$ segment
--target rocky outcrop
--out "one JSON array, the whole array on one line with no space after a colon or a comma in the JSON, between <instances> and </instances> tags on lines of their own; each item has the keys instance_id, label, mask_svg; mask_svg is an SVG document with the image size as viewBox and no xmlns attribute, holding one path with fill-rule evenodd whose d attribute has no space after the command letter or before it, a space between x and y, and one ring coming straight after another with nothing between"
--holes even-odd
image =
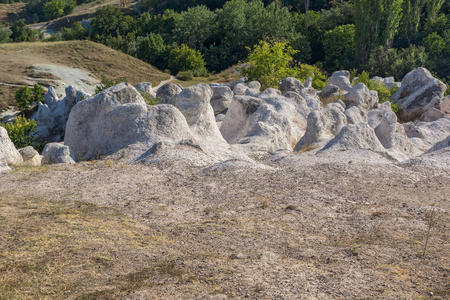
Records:
<instances>
[{"instance_id":1,"label":"rocky outcrop","mask_svg":"<svg viewBox=\"0 0 450 300\"><path fill-rule=\"evenodd\" d=\"M154 92L152 87L152 83L148 82L142 82L144 83L139 83L134 85L137 91L148 94L151 98L155 98L156 97L156 93Z\"/></svg>"},{"instance_id":2,"label":"rocky outcrop","mask_svg":"<svg viewBox=\"0 0 450 300\"><path fill-rule=\"evenodd\" d=\"M425 111L433 107L439 108L441 100L443 97L446 90L446 85L438 79L434 78L428 70L424 68L419 68L412 71L405 76L401 83L401 86L397 92L391 96L391 101L397 104L405 111L411 111L416 110Z\"/></svg>"},{"instance_id":3,"label":"rocky outcrop","mask_svg":"<svg viewBox=\"0 0 450 300\"><path fill-rule=\"evenodd\" d=\"M382 84L386 86L388 89L399 88L400 88L401 84L400 82L395 82L395 81L394 77L388 77L384 78L376 76L372 78L372 81L377 81Z\"/></svg>"},{"instance_id":4,"label":"rocky outcrop","mask_svg":"<svg viewBox=\"0 0 450 300\"><path fill-rule=\"evenodd\" d=\"M446 115L450 117L450 96L446 96L441 102L441 106L440 108L442 112L446 113Z\"/></svg>"},{"instance_id":5,"label":"rocky outcrop","mask_svg":"<svg viewBox=\"0 0 450 300\"><path fill-rule=\"evenodd\" d=\"M78 89L72 86L70 86L65 89L66 95L63 99L59 100L56 96L56 94L52 88L49 88L49 92L45 96L45 104L39 103L38 106L38 110L33 118L38 122L35 134L37 141L42 142L59 142L63 141L67 121L71 110L75 104L89 97L89 95Z\"/></svg>"},{"instance_id":6,"label":"rocky outcrop","mask_svg":"<svg viewBox=\"0 0 450 300\"><path fill-rule=\"evenodd\" d=\"M66 129L65 144L69 146L77 159L87 159L112 153L129 145L137 143L143 143L147 145L152 145L157 142L167 140L171 142L194 138L182 113L172 105L162 105L150 106L146 105L143 98L133 86L123 83L110 88L84 101L78 103L71 111Z\"/></svg>"},{"instance_id":7,"label":"rocky outcrop","mask_svg":"<svg viewBox=\"0 0 450 300\"><path fill-rule=\"evenodd\" d=\"M431 153L434 152L447 148L447 149L450 148L450 134L447 138L437 143L430 148L427 153Z\"/></svg>"},{"instance_id":8,"label":"rocky outcrop","mask_svg":"<svg viewBox=\"0 0 450 300\"><path fill-rule=\"evenodd\" d=\"M417 148L424 152L428 151L430 147L446 138L450 133L450 119L446 118L442 118L432 122L427 122L417 121L413 123L411 122L403 124L406 133L411 142L413 142Z\"/></svg>"},{"instance_id":9,"label":"rocky outcrop","mask_svg":"<svg viewBox=\"0 0 450 300\"><path fill-rule=\"evenodd\" d=\"M22 163L23 163L23 161L22 157L15 147L11 140L10 139L6 129L1 126L0 127L0 163L4 163L8 165L18 165Z\"/></svg>"},{"instance_id":10,"label":"rocky outcrop","mask_svg":"<svg viewBox=\"0 0 450 300\"><path fill-rule=\"evenodd\" d=\"M295 151L302 151L311 149L320 148L330 140L336 136L347 123L347 118L344 113L344 109L340 104L332 103L327 105L321 110L317 110L313 111L308 115L306 132L294 148Z\"/></svg>"},{"instance_id":11,"label":"rocky outcrop","mask_svg":"<svg viewBox=\"0 0 450 300\"><path fill-rule=\"evenodd\" d=\"M214 112L215 115L224 114L226 113L232 101L233 97L233 92L229 87L225 86L210 86L213 93L210 103L213 108Z\"/></svg>"},{"instance_id":12,"label":"rocky outcrop","mask_svg":"<svg viewBox=\"0 0 450 300\"><path fill-rule=\"evenodd\" d=\"M383 146L378 139L373 128L369 126L367 122L362 122L357 124L349 124L342 128L338 135L335 137L322 149L319 151L324 151L329 150L338 151L357 150L362 149L369 150L377 152L386 152Z\"/></svg>"},{"instance_id":13,"label":"rocky outcrop","mask_svg":"<svg viewBox=\"0 0 450 300\"><path fill-rule=\"evenodd\" d=\"M301 81L293 77L287 77L281 82L280 87L281 92L284 93L291 91L299 93L304 87L305 87Z\"/></svg>"},{"instance_id":14,"label":"rocky outcrop","mask_svg":"<svg viewBox=\"0 0 450 300\"><path fill-rule=\"evenodd\" d=\"M420 117L419 121L428 122L432 122L442 118L446 118L446 114L444 112L433 107L428 110Z\"/></svg>"},{"instance_id":15,"label":"rocky outcrop","mask_svg":"<svg viewBox=\"0 0 450 300\"><path fill-rule=\"evenodd\" d=\"M357 106L364 110L368 111L374 108L378 105L378 93L375 91L370 91L366 85L362 83L358 83L358 84L351 88L345 96L345 103L349 109L350 106Z\"/></svg>"},{"instance_id":16,"label":"rocky outcrop","mask_svg":"<svg viewBox=\"0 0 450 300\"><path fill-rule=\"evenodd\" d=\"M156 94L156 98L160 98L163 99L164 103L167 104L174 104L175 98L182 90L183 89L179 86L175 84L171 83L167 83L162 86L157 90Z\"/></svg>"},{"instance_id":17,"label":"rocky outcrop","mask_svg":"<svg viewBox=\"0 0 450 300\"><path fill-rule=\"evenodd\" d=\"M57 164L75 164L76 162L75 157L69 146L67 146L61 143L49 143L44 147L43 154L42 165Z\"/></svg>"},{"instance_id":18,"label":"rocky outcrop","mask_svg":"<svg viewBox=\"0 0 450 300\"><path fill-rule=\"evenodd\" d=\"M341 70L341 71L334 72L330 78L329 76L329 83L334 85L345 91L349 91L352 87L352 85L350 81L350 72L345 70Z\"/></svg>"},{"instance_id":19,"label":"rocky outcrop","mask_svg":"<svg viewBox=\"0 0 450 300\"><path fill-rule=\"evenodd\" d=\"M368 119L366 111L357 106L353 106L345 110L345 114L347 118L347 123L350 124L358 124L362 122L368 122Z\"/></svg>"},{"instance_id":20,"label":"rocky outcrop","mask_svg":"<svg viewBox=\"0 0 450 300\"><path fill-rule=\"evenodd\" d=\"M27 147L19 149L19 152L23 158L24 164L34 166L41 166L42 162L42 156L31 146L27 146Z\"/></svg>"}]
</instances>

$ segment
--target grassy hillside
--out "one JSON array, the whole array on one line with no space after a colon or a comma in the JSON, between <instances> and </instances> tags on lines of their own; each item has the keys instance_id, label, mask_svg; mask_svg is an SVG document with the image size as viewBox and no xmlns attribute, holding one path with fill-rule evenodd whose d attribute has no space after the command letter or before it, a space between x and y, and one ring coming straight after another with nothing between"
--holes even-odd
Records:
<instances>
[{"instance_id":1,"label":"grassy hillside","mask_svg":"<svg viewBox=\"0 0 450 300\"><path fill-rule=\"evenodd\" d=\"M14 85L32 84L33 81L44 85L48 85L49 80L54 79L50 74L36 74L33 70L33 65L42 64L62 65L74 68L79 68L88 71L94 79L101 79L102 74L111 78L126 77L129 83L135 84L135 83L148 81L156 85L163 81L171 77L148 64L135 58L109 48L103 45L94 43L89 41L70 41L66 42L42 43L18 43L4 44L0 45L0 55L2 59L0 66L0 110L10 105L14 104L13 93Z\"/></svg>"}]
</instances>

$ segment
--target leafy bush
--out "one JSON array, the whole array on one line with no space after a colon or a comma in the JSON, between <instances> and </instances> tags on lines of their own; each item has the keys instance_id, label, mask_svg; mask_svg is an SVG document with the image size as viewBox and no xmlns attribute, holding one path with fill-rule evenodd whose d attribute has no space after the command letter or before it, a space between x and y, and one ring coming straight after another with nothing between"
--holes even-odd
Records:
<instances>
[{"instance_id":1,"label":"leafy bush","mask_svg":"<svg viewBox=\"0 0 450 300\"><path fill-rule=\"evenodd\" d=\"M10 123L6 123L1 125L6 129L11 140L14 144L17 149L19 149L28 146L32 146L36 149L40 150L43 148L43 144L38 144L35 140L35 132L37 125L35 121L31 119L27 119L22 116L18 116Z\"/></svg>"},{"instance_id":2,"label":"leafy bush","mask_svg":"<svg viewBox=\"0 0 450 300\"><path fill-rule=\"evenodd\" d=\"M101 83L98 85L97 86L95 92L97 94L113 86L123 82L127 82L127 81L126 77L121 77L117 79L111 79L103 75L102 78Z\"/></svg>"},{"instance_id":3,"label":"leafy bush","mask_svg":"<svg viewBox=\"0 0 450 300\"><path fill-rule=\"evenodd\" d=\"M193 79L194 77L194 73L191 71L182 71L178 73L176 77L180 80L183 81L188 81Z\"/></svg>"},{"instance_id":4,"label":"leafy bush","mask_svg":"<svg viewBox=\"0 0 450 300\"><path fill-rule=\"evenodd\" d=\"M31 91L28 86L24 86L15 91L15 99L17 103L18 107L18 109L22 112L23 112L27 111L33 98L31 92Z\"/></svg>"},{"instance_id":5,"label":"leafy bush","mask_svg":"<svg viewBox=\"0 0 450 300\"><path fill-rule=\"evenodd\" d=\"M313 78L312 79L312 87L318 90L320 90L324 88L327 84L328 83L326 77L322 72L320 68L314 65L301 64L299 70L296 74L296 78L303 82L309 77Z\"/></svg>"},{"instance_id":6,"label":"leafy bush","mask_svg":"<svg viewBox=\"0 0 450 300\"><path fill-rule=\"evenodd\" d=\"M177 74L181 71L194 71L198 70L205 69L205 63L202 54L198 51L190 49L187 45L183 44L181 46L176 48L172 49L169 56L169 60L168 67L173 75Z\"/></svg>"},{"instance_id":7,"label":"leafy bush","mask_svg":"<svg viewBox=\"0 0 450 300\"><path fill-rule=\"evenodd\" d=\"M295 76L298 71L298 69L292 66L293 62L293 55L298 52L288 45L287 42L267 41L260 41L249 54L247 63L240 66L239 69L242 75L247 77L248 81L256 80L260 82L262 89L268 88L270 87L277 88L283 79L290 76Z\"/></svg>"},{"instance_id":8,"label":"leafy bush","mask_svg":"<svg viewBox=\"0 0 450 300\"><path fill-rule=\"evenodd\" d=\"M10 41L11 32L7 30L4 30L1 25L0 28L0 43L6 43Z\"/></svg>"},{"instance_id":9,"label":"leafy bush","mask_svg":"<svg viewBox=\"0 0 450 300\"><path fill-rule=\"evenodd\" d=\"M151 105L151 106L165 103L164 99L157 97L159 98L152 98L149 94L144 92L140 92L141 95L144 99L146 103L146 104Z\"/></svg>"},{"instance_id":10,"label":"leafy bush","mask_svg":"<svg viewBox=\"0 0 450 300\"><path fill-rule=\"evenodd\" d=\"M40 102L42 102L42 104L44 100L43 93L44 95L44 91L43 87L37 84L36 83L33 87L33 94L32 98L33 100L36 104Z\"/></svg>"}]
</instances>

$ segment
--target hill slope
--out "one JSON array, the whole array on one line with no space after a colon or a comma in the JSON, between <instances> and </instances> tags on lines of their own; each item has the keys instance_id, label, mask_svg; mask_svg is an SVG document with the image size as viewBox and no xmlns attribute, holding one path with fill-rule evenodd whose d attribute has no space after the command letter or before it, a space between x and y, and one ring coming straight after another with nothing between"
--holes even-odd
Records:
<instances>
[{"instance_id":1,"label":"hill slope","mask_svg":"<svg viewBox=\"0 0 450 300\"><path fill-rule=\"evenodd\" d=\"M63 42L41 43L13 43L0 45L0 55L2 59L0 66L0 110L14 104L13 93L17 86L37 83L47 86L60 86L60 90L65 87L61 86L62 73L71 77L75 69L90 78L77 78L88 85L95 86L104 75L110 78L126 77L131 84L148 81L157 86L162 81L171 77L150 65L133 57L99 44L88 41L65 41ZM52 71L59 68L59 72Z\"/></svg>"}]
</instances>

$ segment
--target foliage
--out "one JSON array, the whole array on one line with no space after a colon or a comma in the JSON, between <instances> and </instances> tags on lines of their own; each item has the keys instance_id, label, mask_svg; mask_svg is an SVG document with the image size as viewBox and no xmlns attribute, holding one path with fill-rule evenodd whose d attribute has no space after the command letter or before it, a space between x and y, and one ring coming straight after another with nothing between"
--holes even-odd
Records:
<instances>
[{"instance_id":1,"label":"foliage","mask_svg":"<svg viewBox=\"0 0 450 300\"><path fill-rule=\"evenodd\" d=\"M2 43L6 43L10 41L11 32L7 30L4 30L0 25L0 44Z\"/></svg>"},{"instance_id":2,"label":"foliage","mask_svg":"<svg viewBox=\"0 0 450 300\"><path fill-rule=\"evenodd\" d=\"M15 99L18 105L18 109L22 112L24 112L28 110L31 103L33 99L31 92L31 91L27 85L26 85L16 90L15 95Z\"/></svg>"},{"instance_id":3,"label":"foliage","mask_svg":"<svg viewBox=\"0 0 450 300\"><path fill-rule=\"evenodd\" d=\"M293 55L297 52L285 42L269 41L260 41L253 49L248 56L246 64L242 64L239 70L243 76L247 77L248 81L256 80L260 82L262 89L268 88L270 87L277 88L283 79L290 76L295 76L298 70L293 65Z\"/></svg>"},{"instance_id":4,"label":"foliage","mask_svg":"<svg viewBox=\"0 0 450 300\"><path fill-rule=\"evenodd\" d=\"M135 41L128 44L128 54L136 57L162 70L166 69L168 64L168 58L170 51L170 47L166 46L162 37L159 34L151 33L144 37L140 36Z\"/></svg>"},{"instance_id":5,"label":"foliage","mask_svg":"<svg viewBox=\"0 0 450 300\"><path fill-rule=\"evenodd\" d=\"M400 112L400 109L397 104L393 103L390 101L391 97L398 89L399 88L394 87L390 89L385 86L384 84L377 80L371 80L368 72L364 71L362 73L358 74L354 81L354 84L360 83L364 83L369 89L370 90L377 91L379 100L379 103L390 102L392 110L396 113Z\"/></svg>"},{"instance_id":6,"label":"foliage","mask_svg":"<svg viewBox=\"0 0 450 300\"><path fill-rule=\"evenodd\" d=\"M61 33L62 31L62 39L65 40L83 40L87 38L89 34L89 30L82 27L82 26L81 22L75 22L72 28L62 28Z\"/></svg>"},{"instance_id":7,"label":"foliage","mask_svg":"<svg viewBox=\"0 0 450 300\"><path fill-rule=\"evenodd\" d=\"M102 78L101 83L96 87L95 92L97 94L115 85L125 82L127 82L127 78L123 77L116 79L112 79L107 77L103 75Z\"/></svg>"},{"instance_id":8,"label":"foliage","mask_svg":"<svg viewBox=\"0 0 450 300\"><path fill-rule=\"evenodd\" d=\"M96 41L102 41L106 37L116 37L120 35L121 31L121 27L123 18L123 14L119 8L113 6L107 5L99 8L96 12L92 22L91 37Z\"/></svg>"},{"instance_id":9,"label":"foliage","mask_svg":"<svg viewBox=\"0 0 450 300\"><path fill-rule=\"evenodd\" d=\"M36 144L34 132L36 131L37 124L34 120L30 119L29 120L22 116L18 116L10 123L6 123L1 125L6 129L11 140L14 144L17 149L19 149L28 146L32 146L36 148L40 148L40 145Z\"/></svg>"},{"instance_id":10,"label":"foliage","mask_svg":"<svg viewBox=\"0 0 450 300\"><path fill-rule=\"evenodd\" d=\"M173 75L177 74L181 71L193 71L200 70L205 68L205 63L202 54L198 51L191 49L186 45L182 44L181 46L176 48L172 49L169 56L169 60L168 67Z\"/></svg>"},{"instance_id":11,"label":"foliage","mask_svg":"<svg viewBox=\"0 0 450 300\"><path fill-rule=\"evenodd\" d=\"M351 24L338 26L331 30L325 32L324 37L323 44L325 52L325 58L326 56L325 65L330 69L338 70L341 69L351 69L353 66L355 54L355 46L354 41L355 31L355 27L353 24Z\"/></svg>"},{"instance_id":12,"label":"foliage","mask_svg":"<svg viewBox=\"0 0 450 300\"><path fill-rule=\"evenodd\" d=\"M16 42L32 41L36 41L38 38L38 34L36 30L33 30L27 27L24 20L22 19L14 22L10 29L12 33L11 38Z\"/></svg>"},{"instance_id":13,"label":"foliage","mask_svg":"<svg viewBox=\"0 0 450 300\"><path fill-rule=\"evenodd\" d=\"M156 105L165 103L164 99L157 97L159 98L154 98L147 93L143 92L139 92L144 99L147 105Z\"/></svg>"},{"instance_id":14,"label":"foliage","mask_svg":"<svg viewBox=\"0 0 450 300\"><path fill-rule=\"evenodd\" d=\"M47 2L46 2L43 9L46 20L50 20L58 18L71 13L76 5L76 1L74 0L51 0Z\"/></svg>"},{"instance_id":15,"label":"foliage","mask_svg":"<svg viewBox=\"0 0 450 300\"><path fill-rule=\"evenodd\" d=\"M318 90L320 90L324 88L327 84L327 79L320 68L314 65L301 64L299 70L295 73L296 78L303 82L309 77L313 78L312 79L312 87Z\"/></svg>"},{"instance_id":16,"label":"foliage","mask_svg":"<svg viewBox=\"0 0 450 300\"><path fill-rule=\"evenodd\" d=\"M44 91L43 87L37 84L36 83L33 87L33 92L32 99L35 103L44 102L44 96L43 98Z\"/></svg>"}]
</instances>

